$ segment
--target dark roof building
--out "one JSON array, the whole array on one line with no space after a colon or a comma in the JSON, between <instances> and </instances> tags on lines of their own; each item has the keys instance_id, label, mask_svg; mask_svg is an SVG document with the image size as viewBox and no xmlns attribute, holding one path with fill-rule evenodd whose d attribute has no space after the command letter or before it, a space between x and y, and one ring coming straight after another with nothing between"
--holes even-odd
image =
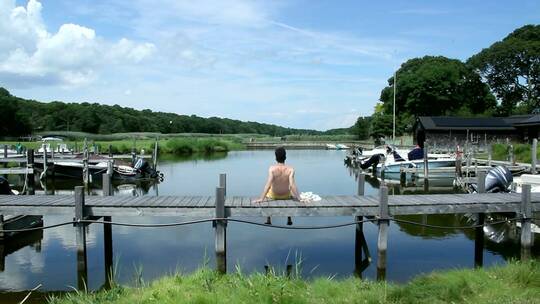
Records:
<instances>
[{"instance_id":1,"label":"dark roof building","mask_svg":"<svg viewBox=\"0 0 540 304\"><path fill-rule=\"evenodd\" d=\"M517 130L502 117L489 117L473 118L441 116L423 116L418 118L418 123L426 130L441 130L445 131L452 130L465 130L498 131L502 130L507 131Z\"/></svg>"},{"instance_id":2,"label":"dark roof building","mask_svg":"<svg viewBox=\"0 0 540 304\"><path fill-rule=\"evenodd\" d=\"M479 117L475 118L467 117L433 116L422 116L418 118L414 126L414 131L413 135L414 139L419 145L423 146L424 141L428 140L431 144L448 146L457 145L463 145L466 141L474 143L484 142L519 141L528 141L534 137L538 137L540 128L540 115L518 115L520 116L500 117Z\"/></svg>"}]
</instances>

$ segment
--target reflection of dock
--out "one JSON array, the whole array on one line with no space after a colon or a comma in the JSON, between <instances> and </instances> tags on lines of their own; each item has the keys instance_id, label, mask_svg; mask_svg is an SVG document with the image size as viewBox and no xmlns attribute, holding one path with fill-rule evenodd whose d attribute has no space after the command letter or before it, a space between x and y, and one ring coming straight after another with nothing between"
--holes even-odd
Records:
<instances>
[{"instance_id":1,"label":"reflection of dock","mask_svg":"<svg viewBox=\"0 0 540 304\"><path fill-rule=\"evenodd\" d=\"M31 246L37 252L41 252L41 242L43 238L43 230L38 230L36 231L19 234L15 237L10 238L0 243L0 272L5 270L5 257L27 246Z\"/></svg>"},{"instance_id":2,"label":"reflection of dock","mask_svg":"<svg viewBox=\"0 0 540 304\"><path fill-rule=\"evenodd\" d=\"M238 217L333 216L348 216L355 219L355 223L360 234L364 220L375 222L379 225L379 233L377 245L377 266L379 279L385 277L389 222L395 220L394 216L401 215L455 214L469 213L478 214L475 230L477 237L475 241L475 261L481 264L482 259L484 214L506 212L519 214L522 227L521 234L522 253L524 257L530 256L532 212L540 211L540 193L530 193L530 185L524 185L523 193L482 193L486 190L479 188L479 194L388 195L388 188L382 185L378 196L364 196L365 175L358 175L358 195L346 196L323 196L321 201L315 201L307 203L293 200L277 200L254 203L254 197L240 196L226 196L226 184L225 175L220 175L220 187L216 187L216 196L144 196L140 197L118 196L105 196L111 194L110 176L104 174L103 181L104 196L85 196L83 187L75 187L75 195L42 196L0 196L0 214L75 215L75 222L78 264L81 280L78 285L84 287L87 271L85 232L88 224L95 223L95 219L103 218L104 230L106 265L111 265L112 257L112 238L111 229L113 216L167 216L196 218L200 217L215 224L216 260L218 271L225 272L227 268L226 258L227 254L226 246L227 222L243 221ZM360 264L363 259L360 255L357 259ZM364 240L358 239L357 243L362 244ZM357 265L357 269L361 269L363 265Z\"/></svg>"}]
</instances>

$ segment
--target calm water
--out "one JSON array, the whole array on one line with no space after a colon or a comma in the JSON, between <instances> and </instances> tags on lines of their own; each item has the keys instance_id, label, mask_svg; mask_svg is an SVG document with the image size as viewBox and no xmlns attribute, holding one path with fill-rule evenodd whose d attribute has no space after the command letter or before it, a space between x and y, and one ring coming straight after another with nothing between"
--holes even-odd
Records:
<instances>
[{"instance_id":1,"label":"calm water","mask_svg":"<svg viewBox=\"0 0 540 304\"><path fill-rule=\"evenodd\" d=\"M247 272L264 271L265 264L282 270L302 257L303 275L307 277L335 275L342 278L354 274L354 253L355 226L328 230L304 231L283 230L229 223L227 239L229 270L237 263ZM140 273L145 282L176 271L190 272L206 263L213 267L214 234L210 223L172 228L134 228L113 226L113 250L116 267L116 280L122 283L132 284ZM166 177L159 185L125 185L117 186L115 195L214 195L219 173L227 173L227 195L259 195L266 179L267 167L273 163L273 151L240 151L206 158L160 160L159 168ZM63 291L77 285L76 272L75 234L72 226L64 226L27 236L24 244L5 249L6 254L4 269L0 274L0 302L20 301L25 294L20 292L42 284L41 291ZM408 225L391 223L389 236L387 280L402 282L422 273L457 267L474 267L474 231L437 230ZM300 191L310 191L323 195L353 195L356 191L355 175L343 165L345 151L320 151L290 150L286 161L296 168L296 179ZM96 290L104 284L103 230L101 225L90 225L87 237L89 287ZM503 227L508 238L499 243L486 241L484 252L484 266L503 263L510 258L519 256L518 237L512 237L513 228ZM362 273L362 278L375 279L377 227L373 224L364 224L364 233L373 261ZM448 216L410 217L406 219L445 225L467 225L467 217L449 215ZM320 225L352 221L349 217L327 218L293 218L294 225ZM176 222L184 219L166 217L114 217L113 221L145 223ZM49 192L69 193L76 182L58 182L46 185ZM429 183L436 192L452 192L451 180L440 179ZM390 186L390 194L423 192L422 184L401 189L397 186ZM366 195L376 195L379 181L370 178L366 184ZM72 219L68 217L44 216L44 226ZM540 240L537 235L532 253L538 257ZM286 224L286 218L273 219L276 224Z\"/></svg>"}]
</instances>

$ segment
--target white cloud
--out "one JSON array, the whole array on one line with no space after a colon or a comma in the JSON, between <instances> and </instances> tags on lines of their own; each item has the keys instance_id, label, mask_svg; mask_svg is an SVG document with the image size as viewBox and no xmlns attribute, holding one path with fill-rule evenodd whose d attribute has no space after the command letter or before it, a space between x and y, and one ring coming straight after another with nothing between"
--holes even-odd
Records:
<instances>
[{"instance_id":1,"label":"white cloud","mask_svg":"<svg viewBox=\"0 0 540 304\"><path fill-rule=\"evenodd\" d=\"M155 50L155 45L148 43L137 43L126 39L122 39L116 43L110 43L97 36L94 30L77 24L63 24L56 33L52 34L47 31L41 16L42 4L35 0L30 0L25 7L15 6L15 1L0 0L0 80L15 85L23 85L33 86L40 84L69 86L89 83L95 79L100 67L109 63L121 64L126 63L137 63L151 55Z\"/></svg>"}]
</instances>

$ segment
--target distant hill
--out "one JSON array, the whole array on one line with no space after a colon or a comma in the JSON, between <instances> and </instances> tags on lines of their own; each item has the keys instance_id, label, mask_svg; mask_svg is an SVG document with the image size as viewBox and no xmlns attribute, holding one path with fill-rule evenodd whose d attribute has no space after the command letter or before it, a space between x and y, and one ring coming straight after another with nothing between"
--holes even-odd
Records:
<instances>
[{"instance_id":1,"label":"distant hill","mask_svg":"<svg viewBox=\"0 0 540 304\"><path fill-rule=\"evenodd\" d=\"M214 117L204 118L194 115L183 115L145 110L141 111L117 105L112 106L93 103L66 103L57 101L46 103L20 98L12 95L5 89L0 87L0 137L27 135L34 132L53 131L76 131L101 134L128 132L190 133L229 134L248 133L281 136L295 134L322 135L327 133L314 130L288 128L270 124ZM346 134L346 128L338 130L328 130L332 134Z\"/></svg>"}]
</instances>

